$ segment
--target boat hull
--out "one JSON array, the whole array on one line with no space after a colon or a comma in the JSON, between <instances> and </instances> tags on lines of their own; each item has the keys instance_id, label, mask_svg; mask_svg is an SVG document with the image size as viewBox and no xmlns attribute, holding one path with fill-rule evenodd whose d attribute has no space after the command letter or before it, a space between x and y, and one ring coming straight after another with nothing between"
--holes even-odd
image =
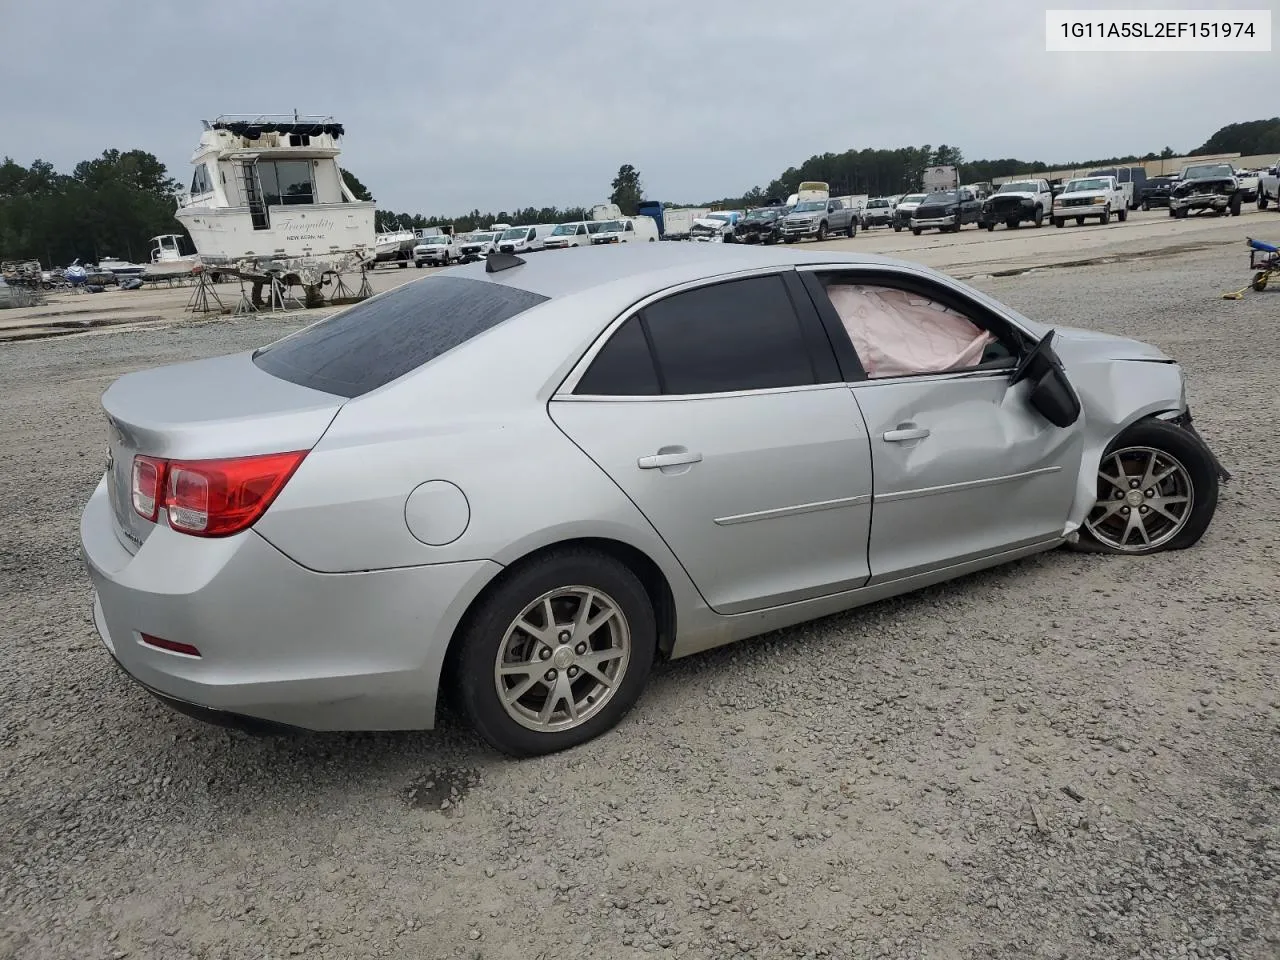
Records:
<instances>
[{"instance_id":1,"label":"boat hull","mask_svg":"<svg viewBox=\"0 0 1280 960\"><path fill-rule=\"evenodd\" d=\"M298 278L303 284L318 284L325 273L354 271L374 258L374 202L347 202L269 208L269 227L256 230L248 207L217 208L192 206L181 208L176 216L189 233L202 263L212 271L255 279L284 275Z\"/></svg>"}]
</instances>

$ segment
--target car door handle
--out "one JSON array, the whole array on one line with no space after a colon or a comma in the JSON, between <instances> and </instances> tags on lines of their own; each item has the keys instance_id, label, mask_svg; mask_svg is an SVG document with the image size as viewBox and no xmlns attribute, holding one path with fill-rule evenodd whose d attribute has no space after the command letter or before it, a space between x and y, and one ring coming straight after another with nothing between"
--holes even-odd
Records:
<instances>
[{"instance_id":1,"label":"car door handle","mask_svg":"<svg viewBox=\"0 0 1280 960\"><path fill-rule=\"evenodd\" d=\"M662 453L641 457L637 460L637 464L640 469L658 469L673 466L691 464L702 461L703 457L700 453L685 451L680 452Z\"/></svg>"},{"instance_id":2,"label":"car door handle","mask_svg":"<svg viewBox=\"0 0 1280 960\"><path fill-rule=\"evenodd\" d=\"M927 438L930 434L929 429L918 427L903 425L898 428L884 433L882 439L887 442L900 442Z\"/></svg>"}]
</instances>

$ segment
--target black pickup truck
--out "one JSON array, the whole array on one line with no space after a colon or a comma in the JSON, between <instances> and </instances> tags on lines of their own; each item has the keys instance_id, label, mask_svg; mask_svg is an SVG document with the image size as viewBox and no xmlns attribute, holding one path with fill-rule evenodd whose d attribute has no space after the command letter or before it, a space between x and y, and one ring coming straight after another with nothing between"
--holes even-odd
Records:
<instances>
[{"instance_id":1,"label":"black pickup truck","mask_svg":"<svg viewBox=\"0 0 1280 960\"><path fill-rule=\"evenodd\" d=\"M920 235L923 230L937 228L941 232L958 232L965 223L980 223L982 208L982 202L969 190L963 188L958 191L949 191L934 193L926 197L912 213L909 223L913 234Z\"/></svg>"}]
</instances>

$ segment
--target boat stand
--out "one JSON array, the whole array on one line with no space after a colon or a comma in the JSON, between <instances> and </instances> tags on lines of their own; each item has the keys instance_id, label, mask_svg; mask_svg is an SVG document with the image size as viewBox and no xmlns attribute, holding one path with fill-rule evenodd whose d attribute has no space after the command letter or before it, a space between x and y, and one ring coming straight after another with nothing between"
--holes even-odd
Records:
<instances>
[{"instance_id":1,"label":"boat stand","mask_svg":"<svg viewBox=\"0 0 1280 960\"><path fill-rule=\"evenodd\" d=\"M362 300L373 296L372 288L369 280L367 265L361 265L361 274L362 280L361 285L357 293L357 297Z\"/></svg>"},{"instance_id":2,"label":"boat stand","mask_svg":"<svg viewBox=\"0 0 1280 960\"><path fill-rule=\"evenodd\" d=\"M210 278L209 274L202 272L199 276L198 281L187 303L187 311L195 313L227 313L226 308L218 296Z\"/></svg>"},{"instance_id":3,"label":"boat stand","mask_svg":"<svg viewBox=\"0 0 1280 960\"><path fill-rule=\"evenodd\" d=\"M278 276L272 275L270 282L270 288L269 309L273 312L281 312L293 309L305 309L305 306L292 291L291 285L287 284Z\"/></svg>"},{"instance_id":4,"label":"boat stand","mask_svg":"<svg viewBox=\"0 0 1280 960\"><path fill-rule=\"evenodd\" d=\"M242 276L239 280L240 297L236 307L233 312L233 316L249 316L259 314L259 309L245 288L245 281Z\"/></svg>"}]
</instances>

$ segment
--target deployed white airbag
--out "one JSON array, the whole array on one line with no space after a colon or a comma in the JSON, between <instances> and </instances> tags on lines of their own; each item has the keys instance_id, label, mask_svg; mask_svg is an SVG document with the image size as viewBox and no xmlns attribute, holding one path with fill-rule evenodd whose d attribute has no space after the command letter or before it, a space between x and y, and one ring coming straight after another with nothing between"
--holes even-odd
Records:
<instances>
[{"instance_id":1,"label":"deployed white airbag","mask_svg":"<svg viewBox=\"0 0 1280 960\"><path fill-rule=\"evenodd\" d=\"M962 369L979 365L986 346L994 341L994 336L976 326L961 314L922 296L891 288L861 285L833 284L828 289L829 296L869 377L879 378Z\"/></svg>"}]
</instances>

